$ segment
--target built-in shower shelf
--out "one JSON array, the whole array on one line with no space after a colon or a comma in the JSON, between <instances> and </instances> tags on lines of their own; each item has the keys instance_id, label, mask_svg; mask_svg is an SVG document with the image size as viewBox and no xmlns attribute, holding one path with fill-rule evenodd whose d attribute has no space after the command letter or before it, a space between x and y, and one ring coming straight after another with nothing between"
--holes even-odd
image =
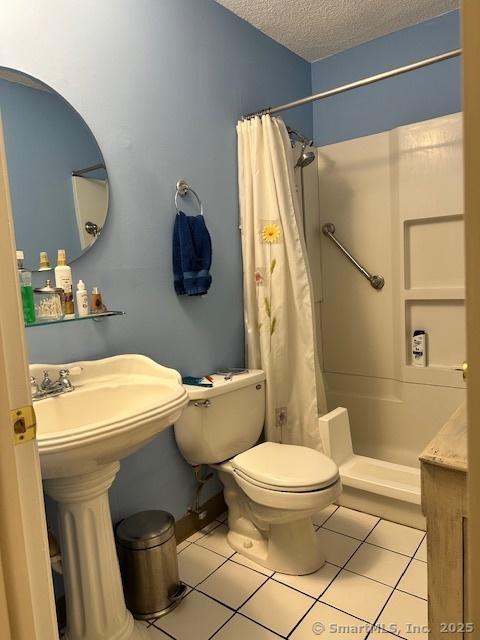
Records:
<instances>
[{"instance_id":1,"label":"built-in shower shelf","mask_svg":"<svg viewBox=\"0 0 480 640\"><path fill-rule=\"evenodd\" d=\"M407 289L403 291L403 300L461 300L465 299L465 289L461 287L442 288L414 289Z\"/></svg>"},{"instance_id":2,"label":"built-in shower shelf","mask_svg":"<svg viewBox=\"0 0 480 640\"><path fill-rule=\"evenodd\" d=\"M409 364L404 365L403 376L405 382L421 384L427 384L435 386L439 386L465 388L466 384L463 379L462 371L456 370L461 368L461 364L455 365L439 365L435 364L424 367L420 367Z\"/></svg>"},{"instance_id":3,"label":"built-in shower shelf","mask_svg":"<svg viewBox=\"0 0 480 640\"><path fill-rule=\"evenodd\" d=\"M56 320L39 320L34 323L30 324L25 324L25 327L33 327L48 326L58 324L62 324L75 322L79 321L90 320L99 321L109 317L120 316L124 316L125 312L121 311L113 310L111 311L106 311L101 313L91 314L84 316L76 316L72 318L64 318Z\"/></svg>"},{"instance_id":4,"label":"built-in shower shelf","mask_svg":"<svg viewBox=\"0 0 480 640\"><path fill-rule=\"evenodd\" d=\"M461 376L462 374L462 365L460 362L459 364L445 365L438 365L434 364L423 367L412 365L405 365L410 369L421 372L426 370L433 371L446 372L444 371L453 372Z\"/></svg>"}]
</instances>

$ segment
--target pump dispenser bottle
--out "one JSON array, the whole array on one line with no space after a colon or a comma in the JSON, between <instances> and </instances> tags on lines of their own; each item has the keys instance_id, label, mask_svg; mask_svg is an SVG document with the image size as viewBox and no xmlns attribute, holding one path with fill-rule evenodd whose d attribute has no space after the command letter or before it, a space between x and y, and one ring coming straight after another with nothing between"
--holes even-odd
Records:
<instances>
[{"instance_id":1,"label":"pump dispenser bottle","mask_svg":"<svg viewBox=\"0 0 480 640\"><path fill-rule=\"evenodd\" d=\"M85 286L84 282L80 279L77 284L76 300L77 306L77 310L78 316L85 316L89 314L89 308L88 293Z\"/></svg>"},{"instance_id":2,"label":"pump dispenser bottle","mask_svg":"<svg viewBox=\"0 0 480 640\"><path fill-rule=\"evenodd\" d=\"M36 319L35 311L34 296L32 284L32 276L31 272L23 268L24 255L23 251L17 251L16 254L19 280L21 295L24 319L25 324L29 325L35 323Z\"/></svg>"},{"instance_id":3,"label":"pump dispenser bottle","mask_svg":"<svg viewBox=\"0 0 480 640\"><path fill-rule=\"evenodd\" d=\"M70 266L67 265L66 254L65 250L61 249L58 250L57 265L55 268L55 279L56 287L64 290L65 296L65 318L71 318L75 316L74 309L73 293L72 282L72 272Z\"/></svg>"}]
</instances>

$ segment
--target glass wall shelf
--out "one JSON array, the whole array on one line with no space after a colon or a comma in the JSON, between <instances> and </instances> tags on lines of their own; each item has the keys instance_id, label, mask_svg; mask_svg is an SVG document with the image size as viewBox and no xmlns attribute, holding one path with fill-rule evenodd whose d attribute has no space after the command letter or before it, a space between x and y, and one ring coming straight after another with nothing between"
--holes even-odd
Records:
<instances>
[{"instance_id":1,"label":"glass wall shelf","mask_svg":"<svg viewBox=\"0 0 480 640\"><path fill-rule=\"evenodd\" d=\"M56 324L65 323L70 323L78 321L89 320L99 321L104 319L104 318L116 316L124 316L126 312L120 311L110 310L101 313L91 314L84 316L77 316L70 318L64 318L56 320L38 320L34 323L30 324L25 324L25 328L34 327L47 326Z\"/></svg>"}]
</instances>

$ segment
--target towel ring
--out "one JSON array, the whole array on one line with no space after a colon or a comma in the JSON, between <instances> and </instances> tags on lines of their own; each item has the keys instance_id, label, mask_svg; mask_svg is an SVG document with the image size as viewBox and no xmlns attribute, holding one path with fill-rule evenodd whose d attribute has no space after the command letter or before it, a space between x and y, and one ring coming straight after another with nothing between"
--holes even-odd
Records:
<instances>
[{"instance_id":1,"label":"towel ring","mask_svg":"<svg viewBox=\"0 0 480 640\"><path fill-rule=\"evenodd\" d=\"M178 196L183 198L190 192L195 198L197 202L198 206L200 210L200 215L204 216L203 215L203 205L197 193L184 179L180 179L176 184L175 202L175 206L177 211L177 216L180 212L178 201Z\"/></svg>"}]
</instances>

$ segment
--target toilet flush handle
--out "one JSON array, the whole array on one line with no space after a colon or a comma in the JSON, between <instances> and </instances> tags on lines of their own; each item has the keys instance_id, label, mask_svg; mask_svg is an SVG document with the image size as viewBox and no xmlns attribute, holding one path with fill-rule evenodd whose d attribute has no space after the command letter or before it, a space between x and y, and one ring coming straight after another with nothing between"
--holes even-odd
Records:
<instances>
[{"instance_id":1,"label":"toilet flush handle","mask_svg":"<svg viewBox=\"0 0 480 640\"><path fill-rule=\"evenodd\" d=\"M211 401L207 399L205 400L199 401L195 401L194 404L195 407L204 408L209 408L211 405Z\"/></svg>"}]
</instances>

